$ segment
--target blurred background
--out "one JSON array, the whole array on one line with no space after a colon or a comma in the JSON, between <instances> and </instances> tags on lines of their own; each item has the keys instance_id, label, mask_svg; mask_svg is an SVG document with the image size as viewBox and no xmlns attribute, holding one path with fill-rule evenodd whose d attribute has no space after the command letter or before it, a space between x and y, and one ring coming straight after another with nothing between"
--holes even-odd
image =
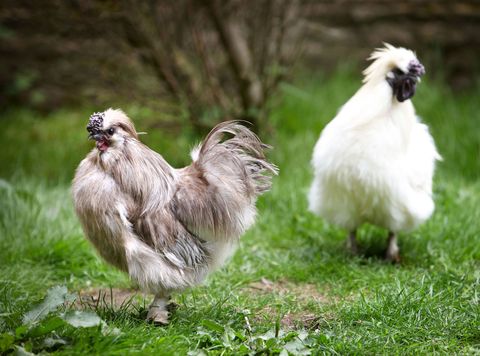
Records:
<instances>
[{"instance_id":1,"label":"blurred background","mask_svg":"<svg viewBox=\"0 0 480 356\"><path fill-rule=\"evenodd\" d=\"M293 82L301 74L309 76L332 72L339 64L352 63L357 71L366 66L364 60L373 49L386 42L415 49L426 65L429 78L442 77L455 91L472 88L477 81L480 64L480 5L479 1L459 0L362 1L276 0L246 1L237 0L119 1L54 1L3 0L0 6L0 103L2 111L15 106L27 107L47 112L66 106L86 104L100 108L132 101L151 108L170 124L177 125L180 119L198 128L229 117L243 117L255 122L264 119L268 104L282 82Z\"/></svg>"},{"instance_id":2,"label":"blurred background","mask_svg":"<svg viewBox=\"0 0 480 356\"><path fill-rule=\"evenodd\" d=\"M478 152L478 141L470 141L471 147L466 148L451 136L475 135L470 129L478 118L476 104L479 85L480 61L480 2L467 0L353 1L276 0L244 1L237 0L119 1L54 1L3 0L0 6L0 112L5 128L1 138L10 146L0 154L2 161L0 174L6 178L30 171L48 178L70 179L77 163L92 145L84 140L84 127L91 112L120 106L134 119L140 130L150 133L144 140L179 165L188 163L187 148L218 122L228 119L244 119L250 121L258 132L269 135L272 143L282 142L280 134L312 134L310 145L326 123L361 84L361 70L367 66L366 59L371 51L385 42L415 50L427 69L427 75L414 100L421 115L430 125L448 159L455 157L455 169L463 169L477 176L478 160L465 152ZM452 99L450 107L445 107L445 97ZM312 147L305 145L305 155L310 154ZM55 144L64 144L61 151Z\"/></svg>"}]
</instances>

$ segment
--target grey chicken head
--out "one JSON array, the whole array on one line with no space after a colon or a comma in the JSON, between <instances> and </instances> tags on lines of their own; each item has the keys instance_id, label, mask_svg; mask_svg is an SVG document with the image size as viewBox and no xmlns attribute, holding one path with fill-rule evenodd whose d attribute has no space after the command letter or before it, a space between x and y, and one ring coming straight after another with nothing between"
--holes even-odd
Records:
<instances>
[{"instance_id":1,"label":"grey chicken head","mask_svg":"<svg viewBox=\"0 0 480 356\"><path fill-rule=\"evenodd\" d=\"M106 151L110 148L115 148L124 143L126 139L130 137L136 139L138 138L134 126L126 115L120 110L109 109L104 112L96 112L91 115L88 124L86 128L89 133L88 138L95 140L97 149L102 153Z\"/></svg>"}]
</instances>

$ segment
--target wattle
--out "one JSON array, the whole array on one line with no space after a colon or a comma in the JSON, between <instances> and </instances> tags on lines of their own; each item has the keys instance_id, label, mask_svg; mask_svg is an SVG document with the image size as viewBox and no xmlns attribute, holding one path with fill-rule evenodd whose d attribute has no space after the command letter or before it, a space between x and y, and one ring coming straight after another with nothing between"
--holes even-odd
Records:
<instances>
[{"instance_id":1,"label":"wattle","mask_svg":"<svg viewBox=\"0 0 480 356\"><path fill-rule=\"evenodd\" d=\"M102 151L102 152L107 150L109 146L107 141L103 140L99 140L101 141L97 141L96 147L97 145L98 150Z\"/></svg>"}]
</instances>

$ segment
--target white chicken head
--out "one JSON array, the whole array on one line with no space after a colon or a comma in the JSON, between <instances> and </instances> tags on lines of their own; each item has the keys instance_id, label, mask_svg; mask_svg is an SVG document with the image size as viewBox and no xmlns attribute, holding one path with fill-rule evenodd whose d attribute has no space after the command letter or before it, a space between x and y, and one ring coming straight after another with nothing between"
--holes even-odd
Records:
<instances>
[{"instance_id":1,"label":"white chicken head","mask_svg":"<svg viewBox=\"0 0 480 356\"><path fill-rule=\"evenodd\" d=\"M385 43L385 47L377 49L372 53L368 59L375 61L362 73L365 75L364 82L369 83L381 81L385 80L390 85L393 94L400 103L411 98L415 93L417 83L420 82L420 77L426 73L424 67L420 62L413 51L401 47L397 48L389 44Z\"/></svg>"},{"instance_id":2,"label":"white chicken head","mask_svg":"<svg viewBox=\"0 0 480 356\"><path fill-rule=\"evenodd\" d=\"M89 133L89 139L95 139L97 149L102 153L106 151L110 148L118 148L123 144L126 138L131 138L138 139L137 133L133 124L124 112L120 110L109 109L104 112L95 113L91 115L87 126L87 130Z\"/></svg>"}]
</instances>

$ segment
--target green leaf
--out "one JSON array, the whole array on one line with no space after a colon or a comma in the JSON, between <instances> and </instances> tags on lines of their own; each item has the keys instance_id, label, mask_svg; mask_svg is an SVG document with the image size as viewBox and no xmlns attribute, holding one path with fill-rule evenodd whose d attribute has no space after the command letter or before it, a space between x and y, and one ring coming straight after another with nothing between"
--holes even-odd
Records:
<instances>
[{"instance_id":1,"label":"green leaf","mask_svg":"<svg viewBox=\"0 0 480 356\"><path fill-rule=\"evenodd\" d=\"M275 332L272 330L270 330L265 333L257 336L258 339L267 340L271 339L275 339Z\"/></svg>"},{"instance_id":2,"label":"green leaf","mask_svg":"<svg viewBox=\"0 0 480 356\"><path fill-rule=\"evenodd\" d=\"M31 356L36 355L28 351L24 348L20 346L16 345L18 346L15 346L15 353L13 353L17 356Z\"/></svg>"},{"instance_id":3,"label":"green leaf","mask_svg":"<svg viewBox=\"0 0 480 356\"><path fill-rule=\"evenodd\" d=\"M221 325L213 321L209 320L202 320L202 325L208 329L222 333L224 332L224 327Z\"/></svg>"},{"instance_id":4,"label":"green leaf","mask_svg":"<svg viewBox=\"0 0 480 356\"><path fill-rule=\"evenodd\" d=\"M48 319L44 321L39 325L28 331L27 336L32 338L37 337L48 334L49 333L54 330L58 329L60 327L65 325L65 321L60 318L56 316L53 317Z\"/></svg>"},{"instance_id":5,"label":"green leaf","mask_svg":"<svg viewBox=\"0 0 480 356\"><path fill-rule=\"evenodd\" d=\"M244 344L241 344L238 348L238 352L239 354L243 354L245 355L249 354L251 350L249 350L251 349Z\"/></svg>"},{"instance_id":6,"label":"green leaf","mask_svg":"<svg viewBox=\"0 0 480 356\"><path fill-rule=\"evenodd\" d=\"M192 351L188 351L187 355L190 356L207 356L207 353L203 350L190 350Z\"/></svg>"},{"instance_id":7,"label":"green leaf","mask_svg":"<svg viewBox=\"0 0 480 356\"><path fill-rule=\"evenodd\" d=\"M243 330L234 330L234 331L236 338L237 338L243 342L244 342L248 339L247 338L245 335L245 331Z\"/></svg>"},{"instance_id":8,"label":"green leaf","mask_svg":"<svg viewBox=\"0 0 480 356\"><path fill-rule=\"evenodd\" d=\"M48 337L43 341L43 345L47 348L53 348L58 346L62 346L67 344L67 341L61 338L56 338Z\"/></svg>"},{"instance_id":9,"label":"green leaf","mask_svg":"<svg viewBox=\"0 0 480 356\"><path fill-rule=\"evenodd\" d=\"M223 336L223 343L224 347L232 347L232 342L235 338L236 336L234 330L229 327L225 327L225 330Z\"/></svg>"},{"instance_id":10,"label":"green leaf","mask_svg":"<svg viewBox=\"0 0 480 356\"><path fill-rule=\"evenodd\" d=\"M265 343L266 347L270 349L276 347L278 343L278 339L274 337L272 338L271 338L265 341Z\"/></svg>"},{"instance_id":11,"label":"green leaf","mask_svg":"<svg viewBox=\"0 0 480 356\"><path fill-rule=\"evenodd\" d=\"M284 345L284 349L288 351L290 353L294 355L310 355L310 350L306 347L305 346L301 340L297 339L296 339L289 342Z\"/></svg>"},{"instance_id":12,"label":"green leaf","mask_svg":"<svg viewBox=\"0 0 480 356\"><path fill-rule=\"evenodd\" d=\"M298 331L298 337L303 343L306 340L309 335L309 333L305 330L302 330Z\"/></svg>"},{"instance_id":13,"label":"green leaf","mask_svg":"<svg viewBox=\"0 0 480 356\"><path fill-rule=\"evenodd\" d=\"M100 325L102 322L101 318L94 312L90 311L69 311L62 316L65 321L74 327L92 327Z\"/></svg>"},{"instance_id":14,"label":"green leaf","mask_svg":"<svg viewBox=\"0 0 480 356\"><path fill-rule=\"evenodd\" d=\"M21 339L25 336L28 331L28 326L24 325L21 325L15 329L15 335L17 339Z\"/></svg>"},{"instance_id":15,"label":"green leaf","mask_svg":"<svg viewBox=\"0 0 480 356\"><path fill-rule=\"evenodd\" d=\"M2 333L4 334L0 334L0 352L5 352L11 348L12 348L13 345L15 341L15 337L12 335L8 333Z\"/></svg>"},{"instance_id":16,"label":"green leaf","mask_svg":"<svg viewBox=\"0 0 480 356\"><path fill-rule=\"evenodd\" d=\"M61 305L67 301L71 301L74 300L75 296L70 294L65 286L56 286L49 289L45 298L41 303L31 310L24 315L23 320L23 324L32 324L41 320L51 312L57 309Z\"/></svg>"}]
</instances>

